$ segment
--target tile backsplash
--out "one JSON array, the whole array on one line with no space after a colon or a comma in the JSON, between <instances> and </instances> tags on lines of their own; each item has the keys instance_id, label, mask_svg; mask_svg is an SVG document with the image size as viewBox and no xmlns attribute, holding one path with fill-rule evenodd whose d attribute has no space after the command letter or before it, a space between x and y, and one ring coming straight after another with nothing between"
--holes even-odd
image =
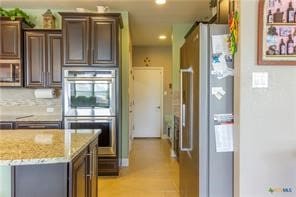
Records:
<instances>
[{"instance_id":1,"label":"tile backsplash","mask_svg":"<svg viewBox=\"0 0 296 197\"><path fill-rule=\"evenodd\" d=\"M61 116L62 110L62 103L61 96L51 99L36 99L34 95L34 89L18 88L0 88L0 116L20 116L24 115L47 116ZM54 108L53 112L49 113L47 112L47 108Z\"/></svg>"}]
</instances>

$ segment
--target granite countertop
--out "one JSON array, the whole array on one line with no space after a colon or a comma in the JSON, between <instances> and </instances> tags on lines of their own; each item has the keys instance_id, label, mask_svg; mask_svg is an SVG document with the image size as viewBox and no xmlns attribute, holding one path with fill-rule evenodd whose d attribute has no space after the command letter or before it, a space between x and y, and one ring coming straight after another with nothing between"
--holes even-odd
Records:
<instances>
[{"instance_id":1,"label":"granite countertop","mask_svg":"<svg viewBox=\"0 0 296 197\"><path fill-rule=\"evenodd\" d=\"M0 115L0 121L14 122L21 121L48 121L57 122L62 121L62 116L56 115L41 115L37 116L35 115L27 114L25 115Z\"/></svg>"},{"instance_id":2,"label":"granite countertop","mask_svg":"<svg viewBox=\"0 0 296 197\"><path fill-rule=\"evenodd\" d=\"M69 162L74 158L91 142L102 132L99 130L54 130L51 129L47 130L0 130L0 166L6 166L27 165L40 164L61 163L65 163Z\"/></svg>"}]
</instances>

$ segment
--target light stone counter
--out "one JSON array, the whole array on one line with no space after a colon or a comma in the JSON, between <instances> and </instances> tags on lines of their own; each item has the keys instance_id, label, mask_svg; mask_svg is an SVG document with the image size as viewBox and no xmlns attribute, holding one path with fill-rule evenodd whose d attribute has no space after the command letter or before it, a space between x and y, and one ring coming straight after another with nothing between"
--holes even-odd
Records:
<instances>
[{"instance_id":1,"label":"light stone counter","mask_svg":"<svg viewBox=\"0 0 296 197\"><path fill-rule=\"evenodd\" d=\"M69 162L76 156L95 139L97 138L100 133L100 130L54 130L51 129L47 130L0 130L0 166L8 166L27 165L40 164L61 163L65 163Z\"/></svg>"}]
</instances>

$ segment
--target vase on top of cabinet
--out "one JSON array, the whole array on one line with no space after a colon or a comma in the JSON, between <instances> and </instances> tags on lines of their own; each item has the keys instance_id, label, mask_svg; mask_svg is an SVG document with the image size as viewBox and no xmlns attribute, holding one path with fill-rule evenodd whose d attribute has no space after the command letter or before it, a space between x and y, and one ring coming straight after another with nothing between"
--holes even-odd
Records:
<instances>
[{"instance_id":1,"label":"vase on top of cabinet","mask_svg":"<svg viewBox=\"0 0 296 197\"><path fill-rule=\"evenodd\" d=\"M89 66L112 67L118 67L120 63L120 39L121 35L120 30L123 26L122 23L121 14L117 13L87 13L65 12L58 13L62 16L63 42L63 66Z\"/></svg>"}]
</instances>

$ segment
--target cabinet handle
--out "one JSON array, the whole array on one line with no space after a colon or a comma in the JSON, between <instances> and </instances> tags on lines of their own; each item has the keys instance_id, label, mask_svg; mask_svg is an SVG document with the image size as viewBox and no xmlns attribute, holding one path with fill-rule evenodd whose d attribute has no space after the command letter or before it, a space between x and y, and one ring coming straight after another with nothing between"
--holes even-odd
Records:
<instances>
[{"instance_id":1,"label":"cabinet handle","mask_svg":"<svg viewBox=\"0 0 296 197\"><path fill-rule=\"evenodd\" d=\"M92 152L92 151L89 153L85 155L89 157L89 174L85 175L88 177L91 179L92 179L93 172L92 171L92 165L93 167L92 160L93 157L92 154L93 156Z\"/></svg>"},{"instance_id":2,"label":"cabinet handle","mask_svg":"<svg viewBox=\"0 0 296 197\"><path fill-rule=\"evenodd\" d=\"M47 77L46 82L48 86L49 86L52 81L50 77L50 72L47 72Z\"/></svg>"},{"instance_id":3,"label":"cabinet handle","mask_svg":"<svg viewBox=\"0 0 296 197\"><path fill-rule=\"evenodd\" d=\"M47 127L44 125L30 125L28 126L23 126L26 127L34 129L38 129L45 128Z\"/></svg>"},{"instance_id":4,"label":"cabinet handle","mask_svg":"<svg viewBox=\"0 0 296 197\"><path fill-rule=\"evenodd\" d=\"M181 110L180 108L181 117L180 136L180 151L192 151L193 147L193 133L192 124L193 120L192 119L193 115L192 114L192 110L190 111L189 120L189 129L188 127L190 137L189 140L190 145L188 148L184 148L183 145L183 127L187 126L186 125L186 106L183 102L183 74L186 73L190 73L190 101L189 106L191 107L194 105L192 104L193 98L193 74L192 76L193 72L192 66L187 69L181 69L180 72L180 94L181 92L180 99L181 97L180 102Z\"/></svg>"},{"instance_id":5,"label":"cabinet handle","mask_svg":"<svg viewBox=\"0 0 296 197\"><path fill-rule=\"evenodd\" d=\"M94 172L95 174L96 164L95 166L97 158L95 153L94 152L95 151L97 150L97 146L93 151L93 163L92 175L95 176Z\"/></svg>"}]
</instances>

